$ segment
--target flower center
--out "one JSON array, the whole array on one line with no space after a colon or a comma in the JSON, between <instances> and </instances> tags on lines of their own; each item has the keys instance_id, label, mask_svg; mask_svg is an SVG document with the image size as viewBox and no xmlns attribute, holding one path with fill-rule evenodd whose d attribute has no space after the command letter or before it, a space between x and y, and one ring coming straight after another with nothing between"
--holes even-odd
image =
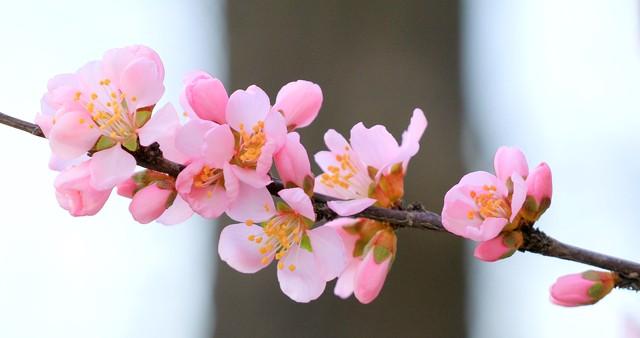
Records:
<instances>
[{"instance_id":1,"label":"flower center","mask_svg":"<svg viewBox=\"0 0 640 338\"><path fill-rule=\"evenodd\" d=\"M330 188L334 188L338 186L345 189L349 188L351 184L351 180L356 174L358 172L348 153L338 154L335 156L338 166L328 165L328 171L321 175L321 183Z\"/></svg>"},{"instance_id":2,"label":"flower center","mask_svg":"<svg viewBox=\"0 0 640 338\"><path fill-rule=\"evenodd\" d=\"M253 235L248 236L248 240L257 244L259 252L262 256L261 262L266 265L269 261L270 257L274 256L276 260L279 260L278 265L279 270L284 268L284 263L280 261L294 245L299 245L306 235L305 232L307 228L303 216L290 212L286 212L274 217L267 222L263 226L264 235L257 236ZM292 271L295 271L296 266L292 264L287 267ZM253 223L246 223L250 225Z\"/></svg>"},{"instance_id":3,"label":"flower center","mask_svg":"<svg viewBox=\"0 0 640 338\"><path fill-rule=\"evenodd\" d=\"M237 139L237 144L236 159L239 165L243 167L255 168L258 160L262 152L262 150L266 142L266 136L264 132L264 121L258 121L252 128L250 132L246 130L244 124L240 124L240 129L237 133L236 137Z\"/></svg>"},{"instance_id":4,"label":"flower center","mask_svg":"<svg viewBox=\"0 0 640 338\"><path fill-rule=\"evenodd\" d=\"M135 134L135 120L129 109L129 102L133 104L138 100L135 96L127 98L126 94L112 85L110 79L104 79L99 81L99 90L88 94L79 91L75 93L74 100L80 102L91 115L93 120L102 132L102 134L118 141L123 141Z\"/></svg>"},{"instance_id":5,"label":"flower center","mask_svg":"<svg viewBox=\"0 0 640 338\"><path fill-rule=\"evenodd\" d=\"M193 185L198 188L201 188L216 184L217 183L222 183L223 177L223 170L215 168L211 168L205 165L202 169L200 173L194 177L194 181Z\"/></svg>"},{"instance_id":6,"label":"flower center","mask_svg":"<svg viewBox=\"0 0 640 338\"><path fill-rule=\"evenodd\" d=\"M477 215L484 219L492 217L508 218L511 213L511 209L507 200L503 197L497 196L496 193L497 188L494 186L483 185L482 192L471 191L470 196L476 204L479 210L477 211L469 210L467 214L467 219L473 219Z\"/></svg>"}]
</instances>

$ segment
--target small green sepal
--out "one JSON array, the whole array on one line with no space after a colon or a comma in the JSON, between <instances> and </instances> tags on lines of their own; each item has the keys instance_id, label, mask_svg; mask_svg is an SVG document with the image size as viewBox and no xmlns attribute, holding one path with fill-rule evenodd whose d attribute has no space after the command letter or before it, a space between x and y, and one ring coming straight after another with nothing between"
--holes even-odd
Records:
<instances>
[{"instance_id":1,"label":"small green sepal","mask_svg":"<svg viewBox=\"0 0 640 338\"><path fill-rule=\"evenodd\" d=\"M139 128L143 127L150 119L152 114L152 112L148 110L138 110L137 112L136 110L135 123L136 127Z\"/></svg>"}]
</instances>

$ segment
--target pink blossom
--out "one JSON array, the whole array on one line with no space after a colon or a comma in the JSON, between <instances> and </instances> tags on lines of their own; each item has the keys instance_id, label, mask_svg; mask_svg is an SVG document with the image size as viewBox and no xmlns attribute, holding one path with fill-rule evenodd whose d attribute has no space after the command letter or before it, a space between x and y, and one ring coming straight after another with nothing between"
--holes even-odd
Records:
<instances>
[{"instance_id":1,"label":"pink blossom","mask_svg":"<svg viewBox=\"0 0 640 338\"><path fill-rule=\"evenodd\" d=\"M90 183L90 162L87 161L71 167L59 174L56 179L54 184L56 191L56 197L61 207L69 211L72 216L86 216L95 215L103 207L110 195L112 189L101 190L95 189Z\"/></svg>"},{"instance_id":2,"label":"pink blossom","mask_svg":"<svg viewBox=\"0 0 640 338\"><path fill-rule=\"evenodd\" d=\"M363 219L339 218L324 224L336 229L340 235L350 258L347 266L339 276L334 292L338 296L345 299L353 294L362 304L367 304L373 301L379 294L382 289L396 252L397 240L393 230L387 225L374 221Z\"/></svg>"},{"instance_id":3,"label":"pink blossom","mask_svg":"<svg viewBox=\"0 0 640 338\"><path fill-rule=\"evenodd\" d=\"M560 277L552 286L550 291L551 295L551 301L558 305L570 307L594 304L607 295L613 288L615 284L615 279L613 274L609 272L605 272L589 270L579 274L573 274Z\"/></svg>"},{"instance_id":4,"label":"pink blossom","mask_svg":"<svg viewBox=\"0 0 640 338\"><path fill-rule=\"evenodd\" d=\"M259 218L245 219L245 223L233 224L225 227L220 236L218 251L222 259L239 272L253 273L265 268L273 259L277 260L277 274L281 290L296 302L308 302L318 298L324 290L326 282L336 278L344 269L346 262L345 249L340 237L334 228L326 226L312 227L315 215L310 198L299 188L280 190L279 195L284 202L279 204L277 211L273 209L273 201L263 209L272 211L258 215ZM256 225L260 222L265 222L262 226Z\"/></svg>"},{"instance_id":5,"label":"pink blossom","mask_svg":"<svg viewBox=\"0 0 640 338\"><path fill-rule=\"evenodd\" d=\"M531 196L539 209L545 203L547 208L551 202L551 196L553 192L553 188L551 176L551 170L547 164L543 162L533 169L527 178L526 182L527 184L527 196Z\"/></svg>"},{"instance_id":6,"label":"pink blossom","mask_svg":"<svg viewBox=\"0 0 640 338\"><path fill-rule=\"evenodd\" d=\"M512 256L515 252L523 243L523 236L521 232L517 231L504 233L494 238L484 242L482 242L475 248L474 255L477 259L488 262L492 262Z\"/></svg>"},{"instance_id":7,"label":"pink blossom","mask_svg":"<svg viewBox=\"0 0 640 338\"><path fill-rule=\"evenodd\" d=\"M528 168L524 156L518 149L501 147L496 154L494 164L498 176L482 171L473 172L464 176L459 183L450 189L445 196L442 217L443 224L448 231L460 236L477 241L487 241L494 238L511 223L515 220L525 200L526 194L526 186L523 175L528 174Z\"/></svg>"},{"instance_id":8,"label":"pink blossom","mask_svg":"<svg viewBox=\"0 0 640 338\"><path fill-rule=\"evenodd\" d=\"M223 124L227 121L225 115L227 103L229 98L226 90L220 80L203 71L198 71L188 75L184 81L185 87L180 99L183 106L186 109L189 116L211 121L219 124Z\"/></svg>"},{"instance_id":9,"label":"pink blossom","mask_svg":"<svg viewBox=\"0 0 640 338\"><path fill-rule=\"evenodd\" d=\"M215 218L221 215L238 196L239 182L232 170L229 162L234 154L234 137L228 125L218 125L212 122L203 120L192 120L181 128L177 133L176 140L177 149L187 156L189 163L179 174L176 181L176 188L180 195L191 207L197 213L204 217Z\"/></svg>"},{"instance_id":10,"label":"pink blossom","mask_svg":"<svg viewBox=\"0 0 640 338\"><path fill-rule=\"evenodd\" d=\"M287 130L284 119L281 114L271 110L270 101L266 93L257 86L253 85L244 90L237 90L231 95L227 104L226 115L226 120L237 140L234 156L231 162L234 173L241 181L256 188L264 187L271 182L268 173L272 166L274 154L285 144Z\"/></svg>"},{"instance_id":11,"label":"pink blossom","mask_svg":"<svg viewBox=\"0 0 640 338\"><path fill-rule=\"evenodd\" d=\"M129 210L135 220L143 224L149 223L160 217L165 211L172 197L175 197L175 190L161 188L158 183L153 183L137 191L133 197L129 207Z\"/></svg>"},{"instance_id":12,"label":"pink blossom","mask_svg":"<svg viewBox=\"0 0 640 338\"><path fill-rule=\"evenodd\" d=\"M324 173L316 178L315 187L315 192L334 197L342 200L329 202L329 207L341 216L347 216L355 214L374 204L384 207L392 207L400 201L404 193L404 177L409 160L416 154L419 148L419 141L427 126L427 121L421 109L415 109L408 129L403 134L401 146L383 126L379 125L367 129L361 122L351 129L350 143L334 130L330 130L326 133L324 138L329 151L318 152L315 156L316 161Z\"/></svg>"},{"instance_id":13,"label":"pink blossom","mask_svg":"<svg viewBox=\"0 0 640 338\"><path fill-rule=\"evenodd\" d=\"M313 188L313 174L312 174L308 155L306 150L300 141L300 135L296 132L292 132L287 135L286 142L280 151L274 157L275 163L279 176L283 183L287 186L291 184L295 186L303 188L307 192Z\"/></svg>"},{"instance_id":14,"label":"pink blossom","mask_svg":"<svg viewBox=\"0 0 640 338\"><path fill-rule=\"evenodd\" d=\"M175 186L175 179L166 174L149 170L144 170L135 174L131 177L118 185L117 190L119 195L132 199L129 210L135 220L141 223L145 224L156 221L166 225L176 224L185 221L194 213L189 206L177 193Z\"/></svg>"},{"instance_id":15,"label":"pink blossom","mask_svg":"<svg viewBox=\"0 0 640 338\"><path fill-rule=\"evenodd\" d=\"M90 62L73 74L65 74L55 77L49 82L48 91L42 99L42 111L35 119L48 137L53 154L64 161L83 156L92 148L96 151L91 162L91 184L98 189L110 189L130 176L135 168L135 160L122 146L131 151L137 149L137 134L149 119L153 107L163 94L164 69L159 57L153 50L143 46L133 46L106 51L102 60Z\"/></svg>"},{"instance_id":16,"label":"pink blossom","mask_svg":"<svg viewBox=\"0 0 640 338\"><path fill-rule=\"evenodd\" d=\"M299 80L287 84L281 88L277 95L273 110L279 112L284 116L288 129L291 130L308 126L317 116L323 101L323 97L321 89L317 84L303 80Z\"/></svg>"}]
</instances>

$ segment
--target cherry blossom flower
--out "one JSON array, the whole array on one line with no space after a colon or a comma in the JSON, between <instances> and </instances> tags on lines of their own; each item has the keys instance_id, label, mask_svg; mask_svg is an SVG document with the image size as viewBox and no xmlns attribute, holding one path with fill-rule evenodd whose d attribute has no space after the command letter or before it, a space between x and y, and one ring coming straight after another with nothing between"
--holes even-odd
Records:
<instances>
[{"instance_id":1,"label":"cherry blossom flower","mask_svg":"<svg viewBox=\"0 0 640 338\"><path fill-rule=\"evenodd\" d=\"M377 125L367 129L361 122L351 129L350 143L334 130L330 130L326 133L324 138L329 151L318 152L315 156L316 161L324 173L316 178L315 187L315 192L334 197L342 200L329 202L329 207L341 216L348 216L353 215L374 204L383 207L391 207L399 203L404 193L404 177L409 160L416 154L419 148L419 141L427 126L427 121L421 109L415 109L408 128L403 134L401 146L383 126Z\"/></svg>"},{"instance_id":2,"label":"cherry blossom flower","mask_svg":"<svg viewBox=\"0 0 640 338\"><path fill-rule=\"evenodd\" d=\"M238 196L239 182L232 170L229 162L234 155L234 136L228 125L218 125L212 122L204 120L192 120L183 126L177 133L175 142L177 147L187 158L188 165L179 174L176 181L176 188L180 195L191 207L197 213L204 217L215 218L221 215Z\"/></svg>"},{"instance_id":3,"label":"cherry blossom flower","mask_svg":"<svg viewBox=\"0 0 640 338\"><path fill-rule=\"evenodd\" d=\"M284 202L279 203L276 211L273 207L273 201L269 195L252 194L254 199L263 201L265 208L252 212L245 210L241 213L230 210L230 217L244 216L244 223L234 224L225 227L220 236L218 251L222 260L238 271L244 273L254 273L262 269L275 259L277 263L277 275L281 290L296 302L308 302L318 298L323 292L327 282L337 277L344 269L346 262L345 248L340 237L334 228L327 226L312 227L316 217L310 198L300 188L282 189L278 194ZM250 203L250 205L260 205L260 203ZM254 218L245 217L253 214Z\"/></svg>"},{"instance_id":4,"label":"cherry blossom flower","mask_svg":"<svg viewBox=\"0 0 640 338\"><path fill-rule=\"evenodd\" d=\"M164 70L161 60L153 50L143 46L131 46L129 47L109 50L104 55L102 60L90 62L73 74L64 74L53 78L48 85L48 91L42 99L42 112L37 116L36 120L49 140L53 154L64 161L83 156L90 150L95 150L91 164L91 184L97 189L109 189L128 178L134 172L136 161L123 147L134 152L138 146L138 133L150 118L152 109L164 92Z\"/></svg>"},{"instance_id":5,"label":"cherry blossom flower","mask_svg":"<svg viewBox=\"0 0 640 338\"><path fill-rule=\"evenodd\" d=\"M515 148L500 147L496 154L494 163L496 175L481 171L472 172L464 176L459 183L450 189L445 196L442 214L442 221L444 226L448 231L460 236L477 241L486 241L494 238L505 228L515 229L518 225L516 218L526 198L526 185L524 179L528 174L528 168L526 160L522 152Z\"/></svg>"},{"instance_id":6,"label":"cherry blossom flower","mask_svg":"<svg viewBox=\"0 0 640 338\"><path fill-rule=\"evenodd\" d=\"M569 307L594 304L606 296L612 290L615 285L615 277L613 273L607 272L589 270L579 274L573 274L560 277L552 286L550 290L552 302L558 305Z\"/></svg>"},{"instance_id":7,"label":"cherry blossom flower","mask_svg":"<svg viewBox=\"0 0 640 338\"><path fill-rule=\"evenodd\" d=\"M334 292L338 296L345 299L353 294L362 304L367 304L373 301L381 291L396 254L397 246L397 239L392 228L387 224L366 219L338 218L324 225L335 228L341 236L349 258L346 268L339 276Z\"/></svg>"},{"instance_id":8,"label":"cherry blossom flower","mask_svg":"<svg viewBox=\"0 0 640 338\"><path fill-rule=\"evenodd\" d=\"M257 86L253 85L244 90L237 90L229 98L226 109L226 120L231 129L236 140L234 156L231 160L231 166L236 176L243 182L256 188L264 187L272 181L268 174L273 162L273 156L285 144L287 132L284 117L279 113L271 110L270 101L266 93Z\"/></svg>"},{"instance_id":9,"label":"cherry blossom flower","mask_svg":"<svg viewBox=\"0 0 640 338\"><path fill-rule=\"evenodd\" d=\"M299 128L306 127L315 119L319 112L323 99L321 88L316 84L302 79L297 81L288 83L281 88L277 95L273 110L281 113L285 119L287 127L290 131Z\"/></svg>"},{"instance_id":10,"label":"cherry blossom flower","mask_svg":"<svg viewBox=\"0 0 640 338\"><path fill-rule=\"evenodd\" d=\"M72 216L89 216L94 215L101 210L111 194L112 189L100 190L94 188L90 183L90 161L86 161L71 167L58 175L54 184L56 191L56 197L61 207L69 211Z\"/></svg>"}]
</instances>

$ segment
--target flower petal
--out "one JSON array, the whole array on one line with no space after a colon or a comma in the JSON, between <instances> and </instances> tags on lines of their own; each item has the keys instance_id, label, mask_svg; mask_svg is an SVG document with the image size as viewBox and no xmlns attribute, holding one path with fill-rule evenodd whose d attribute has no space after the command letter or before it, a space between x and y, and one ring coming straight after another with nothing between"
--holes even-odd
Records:
<instances>
[{"instance_id":1,"label":"flower petal","mask_svg":"<svg viewBox=\"0 0 640 338\"><path fill-rule=\"evenodd\" d=\"M349 263L346 268L341 274L338 278L334 290L334 294L343 299L350 297L354 291L354 287L355 275L361 260L353 258Z\"/></svg>"},{"instance_id":2,"label":"flower petal","mask_svg":"<svg viewBox=\"0 0 640 338\"><path fill-rule=\"evenodd\" d=\"M371 198L359 198L361 199L347 200L341 200L329 201L327 204L331 210L335 211L338 215L343 216L350 216L358 213L364 210L375 203L376 203L376 200Z\"/></svg>"},{"instance_id":3,"label":"flower petal","mask_svg":"<svg viewBox=\"0 0 640 338\"><path fill-rule=\"evenodd\" d=\"M265 221L272 217L275 213L275 208L273 200L269 192L266 188L255 188L245 184L240 184L237 199L231 203L227 211L227 215L231 218L237 221L245 221L250 220L256 223Z\"/></svg>"},{"instance_id":4,"label":"flower petal","mask_svg":"<svg viewBox=\"0 0 640 338\"><path fill-rule=\"evenodd\" d=\"M220 235L218 246L218 251L220 258L236 270L243 273L254 273L267 266L270 261L274 259L272 255L266 265L261 262L263 256L259 253L259 246L253 241L248 240L250 236L259 237L264 235L262 227L255 225L248 226L243 223L238 224L232 224L224 227Z\"/></svg>"},{"instance_id":5,"label":"flower petal","mask_svg":"<svg viewBox=\"0 0 640 338\"><path fill-rule=\"evenodd\" d=\"M49 133L50 146L53 153L61 159L69 160L83 155L93 147L100 135L99 128L95 125L90 116L83 112L74 112L66 113L60 116L52 127Z\"/></svg>"},{"instance_id":6,"label":"flower petal","mask_svg":"<svg viewBox=\"0 0 640 338\"><path fill-rule=\"evenodd\" d=\"M345 268L348 261L344 243L335 228L326 226L320 226L307 232L310 239L314 254L317 260L323 277L325 281L329 281L339 276Z\"/></svg>"},{"instance_id":7,"label":"flower petal","mask_svg":"<svg viewBox=\"0 0 640 338\"><path fill-rule=\"evenodd\" d=\"M354 150L362 161L368 165L380 170L391 164L397 157L399 153L399 147L397 142L394 137L390 134L384 126L376 125L370 128L366 128L362 123L357 123L351 130L350 143Z\"/></svg>"},{"instance_id":8,"label":"flower petal","mask_svg":"<svg viewBox=\"0 0 640 338\"><path fill-rule=\"evenodd\" d=\"M205 142L205 135L212 129L218 125L208 120L194 120L196 119L190 121L183 126L179 128L176 134L175 144L177 149L191 159L199 158L201 156Z\"/></svg>"},{"instance_id":9,"label":"flower petal","mask_svg":"<svg viewBox=\"0 0 640 338\"><path fill-rule=\"evenodd\" d=\"M519 212L523 205L526 199L527 191L527 187L525 182L523 178L519 174L513 173L511 177L513 184L513 192L511 204L511 214L510 221L512 222L515 218Z\"/></svg>"},{"instance_id":10,"label":"flower petal","mask_svg":"<svg viewBox=\"0 0 640 338\"><path fill-rule=\"evenodd\" d=\"M176 111L174 107L171 103L168 103L151 115L150 120L141 128L138 131L139 140L141 145L147 146L154 142L158 141L160 139L166 134L168 130L172 130L180 125L179 119Z\"/></svg>"},{"instance_id":11,"label":"flower petal","mask_svg":"<svg viewBox=\"0 0 640 338\"><path fill-rule=\"evenodd\" d=\"M255 170L247 168L242 168L233 164L231 167L236 177L242 182L255 188L262 188L268 185L272 181L270 177L267 172L261 173Z\"/></svg>"},{"instance_id":12,"label":"flower petal","mask_svg":"<svg viewBox=\"0 0 640 338\"><path fill-rule=\"evenodd\" d=\"M226 111L226 119L228 124L235 130L240 130L242 126L245 130L249 130L260 121L264 121L270 109L270 101L268 96L263 90L253 84L245 90L236 90L229 98Z\"/></svg>"},{"instance_id":13,"label":"flower petal","mask_svg":"<svg viewBox=\"0 0 640 338\"><path fill-rule=\"evenodd\" d=\"M172 190L163 189L159 188L157 184L151 184L141 189L135 193L129 206L129 210L135 220L140 223L145 224L149 223L155 220L163 214L167 208L166 209L168 199L173 192Z\"/></svg>"},{"instance_id":14,"label":"flower petal","mask_svg":"<svg viewBox=\"0 0 640 338\"><path fill-rule=\"evenodd\" d=\"M312 253L295 245L281 261L283 265L283 269L278 269L277 274L281 290L294 301L305 303L318 298L324 290L326 283L319 268L318 263L313 253Z\"/></svg>"},{"instance_id":15,"label":"flower petal","mask_svg":"<svg viewBox=\"0 0 640 338\"><path fill-rule=\"evenodd\" d=\"M308 195L300 188L292 188L288 189L279 190L278 194L284 201L288 205L295 211L299 213L303 216L313 221L317 220L316 219L316 215L314 210L313 205Z\"/></svg>"},{"instance_id":16,"label":"flower petal","mask_svg":"<svg viewBox=\"0 0 640 338\"><path fill-rule=\"evenodd\" d=\"M181 223L185 221L193 215L193 211L188 204L182 197L178 195L175 199L173 203L156 221L160 223L166 225L172 225Z\"/></svg>"},{"instance_id":17,"label":"flower petal","mask_svg":"<svg viewBox=\"0 0 640 338\"><path fill-rule=\"evenodd\" d=\"M231 159L234 153L234 146L235 142L234 137L228 125L218 125L207 132L204 137L204 144L202 150L203 160L212 167L221 168Z\"/></svg>"},{"instance_id":18,"label":"flower petal","mask_svg":"<svg viewBox=\"0 0 640 338\"><path fill-rule=\"evenodd\" d=\"M497 151L494 158L494 166L496 175L500 181L505 182L511 177L513 173L516 173L525 179L528 175L528 165L525 156L519 148L502 146Z\"/></svg>"},{"instance_id":19,"label":"flower petal","mask_svg":"<svg viewBox=\"0 0 640 338\"><path fill-rule=\"evenodd\" d=\"M144 107L151 106L157 103L164 93L163 79L155 62L145 58L139 58L133 60L128 64L120 75L120 88L127 96L127 98L132 100L135 96L135 105L138 107Z\"/></svg>"},{"instance_id":20,"label":"flower petal","mask_svg":"<svg viewBox=\"0 0 640 338\"><path fill-rule=\"evenodd\" d=\"M91 184L97 189L110 189L114 187L118 184L128 179L133 173L136 167L136 161L134 157L122 149L119 144L108 149L100 151L94 154L92 158L90 167L91 173Z\"/></svg>"}]
</instances>

